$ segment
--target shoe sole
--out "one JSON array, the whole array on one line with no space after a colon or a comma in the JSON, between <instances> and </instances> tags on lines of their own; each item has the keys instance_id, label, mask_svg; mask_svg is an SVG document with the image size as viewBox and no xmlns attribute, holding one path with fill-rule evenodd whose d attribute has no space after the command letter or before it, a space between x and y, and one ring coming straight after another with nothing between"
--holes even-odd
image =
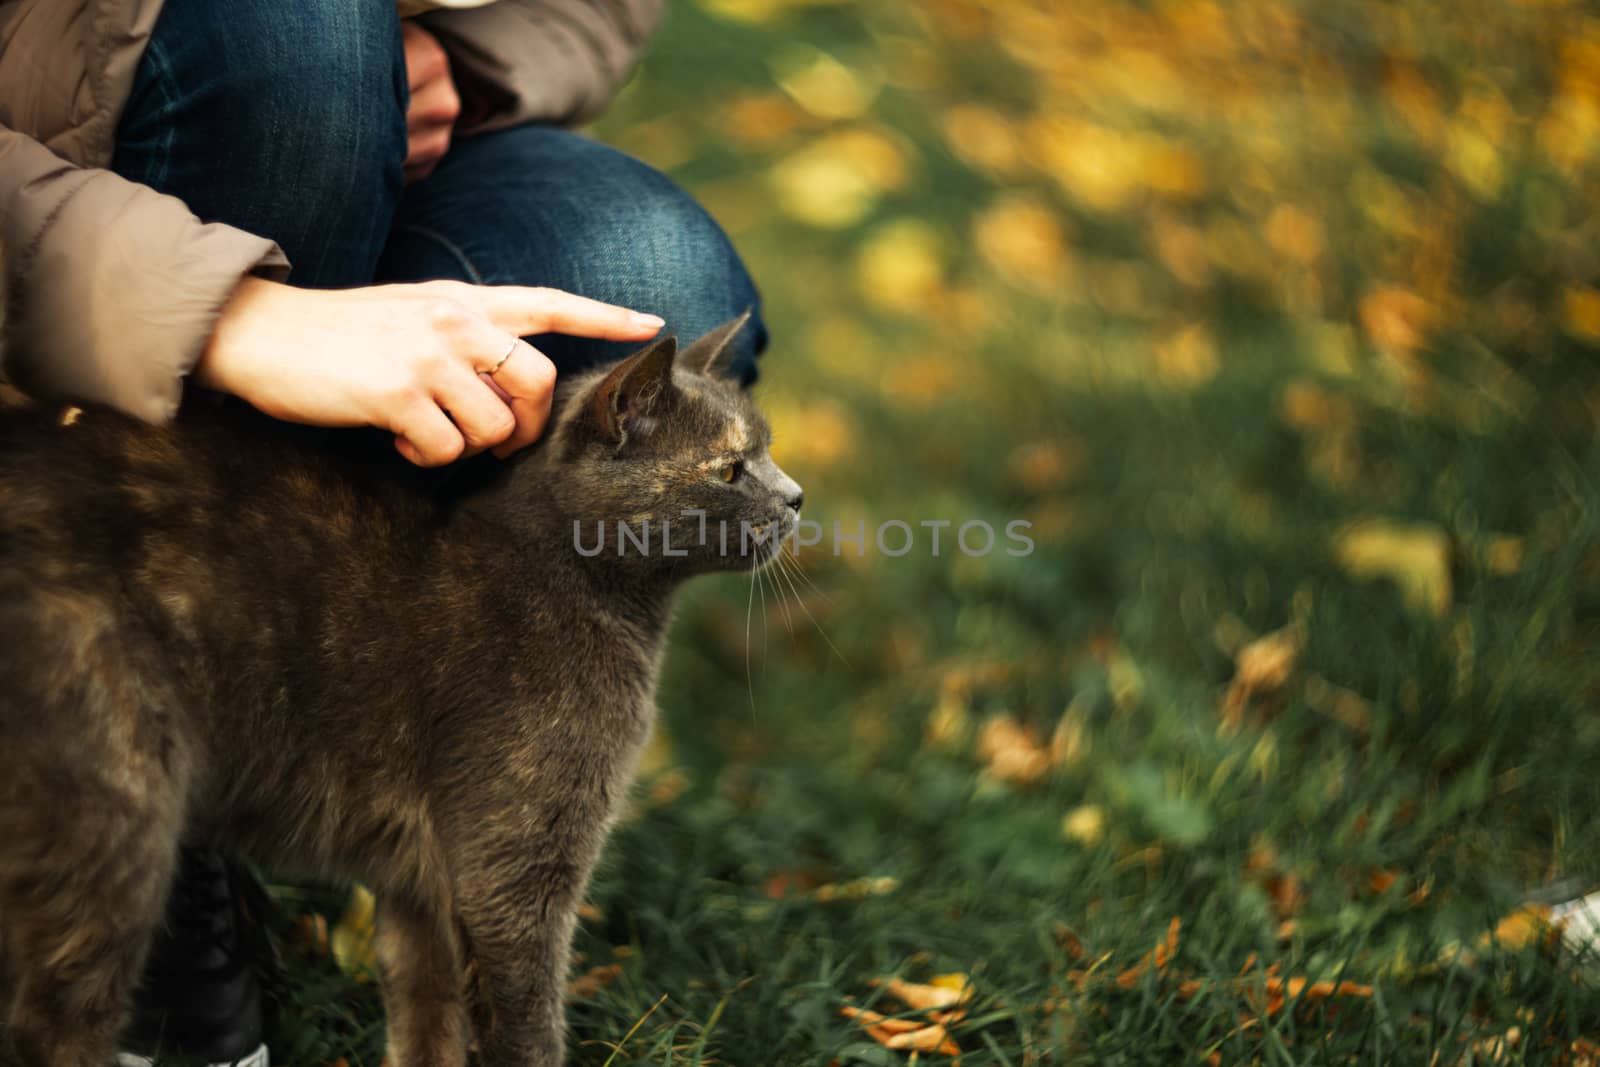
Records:
<instances>
[{"instance_id":1,"label":"shoe sole","mask_svg":"<svg viewBox=\"0 0 1600 1067\"><path fill-rule=\"evenodd\" d=\"M271 1067L268 1048L264 1044L249 1054L236 1060L212 1064L208 1067ZM154 1067L155 1061L152 1057L132 1053L122 1052L116 1056L116 1067Z\"/></svg>"}]
</instances>

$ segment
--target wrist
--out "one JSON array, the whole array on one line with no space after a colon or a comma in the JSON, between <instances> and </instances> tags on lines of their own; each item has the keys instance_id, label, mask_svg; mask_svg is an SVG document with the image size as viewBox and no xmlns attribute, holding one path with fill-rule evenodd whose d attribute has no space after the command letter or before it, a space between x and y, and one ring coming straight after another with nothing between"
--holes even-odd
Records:
<instances>
[{"instance_id":1,"label":"wrist","mask_svg":"<svg viewBox=\"0 0 1600 1067\"><path fill-rule=\"evenodd\" d=\"M220 311L207 342L191 372L191 378L199 385L222 392L237 393L236 382L238 367L244 355L249 322L254 320L262 303L271 299L274 290L287 287L254 275L246 275L239 282Z\"/></svg>"}]
</instances>

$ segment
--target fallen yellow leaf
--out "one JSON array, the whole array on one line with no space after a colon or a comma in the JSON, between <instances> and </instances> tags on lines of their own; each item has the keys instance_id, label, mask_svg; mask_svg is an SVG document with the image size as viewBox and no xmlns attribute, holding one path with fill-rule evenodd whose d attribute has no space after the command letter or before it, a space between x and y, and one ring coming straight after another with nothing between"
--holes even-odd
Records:
<instances>
[{"instance_id":1,"label":"fallen yellow leaf","mask_svg":"<svg viewBox=\"0 0 1600 1067\"><path fill-rule=\"evenodd\" d=\"M899 884L897 879L890 877L865 877L841 883L832 883L817 887L811 894L814 899L820 902L830 902L840 900L858 900L873 896L888 895L898 890Z\"/></svg>"},{"instance_id":2,"label":"fallen yellow leaf","mask_svg":"<svg viewBox=\"0 0 1600 1067\"><path fill-rule=\"evenodd\" d=\"M918 1020L889 1018L875 1011L844 1004L839 1010L842 1015L856 1021L866 1028L881 1031L881 1036L884 1041L890 1036L922 1029L926 1024Z\"/></svg>"},{"instance_id":3,"label":"fallen yellow leaf","mask_svg":"<svg viewBox=\"0 0 1600 1067\"><path fill-rule=\"evenodd\" d=\"M882 1043L892 1049L934 1053L955 1057L960 1055L960 1048L949 1035L947 1028L943 1024L935 1023L922 1029L895 1035Z\"/></svg>"},{"instance_id":4,"label":"fallen yellow leaf","mask_svg":"<svg viewBox=\"0 0 1600 1067\"><path fill-rule=\"evenodd\" d=\"M375 899L370 890L358 885L352 889L343 915L331 932L330 943L333 955L341 970L348 974L362 978L370 977L376 971L376 962L374 938Z\"/></svg>"},{"instance_id":5,"label":"fallen yellow leaf","mask_svg":"<svg viewBox=\"0 0 1600 1067\"><path fill-rule=\"evenodd\" d=\"M1448 611L1453 596L1450 570L1452 553L1449 539L1444 530L1431 523L1371 518L1353 523L1334 537L1333 549L1336 560L1347 573L1358 579L1384 578L1394 582L1412 607L1439 618Z\"/></svg>"},{"instance_id":6,"label":"fallen yellow leaf","mask_svg":"<svg viewBox=\"0 0 1600 1067\"><path fill-rule=\"evenodd\" d=\"M1035 732L1023 726L1013 716L1002 714L988 720L981 729L979 740L979 753L991 775L1011 783L1023 785L1037 782L1047 774L1051 765L1050 749L1041 742Z\"/></svg>"},{"instance_id":7,"label":"fallen yellow leaf","mask_svg":"<svg viewBox=\"0 0 1600 1067\"><path fill-rule=\"evenodd\" d=\"M1231 729L1238 727L1251 700L1259 696L1275 694L1283 689L1294 673L1304 641L1298 627L1290 625L1249 642L1239 649L1235 657L1235 674L1223 701L1223 723Z\"/></svg>"},{"instance_id":8,"label":"fallen yellow leaf","mask_svg":"<svg viewBox=\"0 0 1600 1067\"><path fill-rule=\"evenodd\" d=\"M972 993L971 986L965 975L958 974L945 977L944 984L925 984L911 983L898 978L875 979L872 984L879 986L914 1010L946 1009L951 1008L969 999Z\"/></svg>"},{"instance_id":9,"label":"fallen yellow leaf","mask_svg":"<svg viewBox=\"0 0 1600 1067\"><path fill-rule=\"evenodd\" d=\"M1105 811L1100 805L1086 804L1075 808L1064 817L1062 823L1062 831L1065 836L1087 846L1092 846L1100 840L1104 833L1106 818Z\"/></svg>"}]
</instances>

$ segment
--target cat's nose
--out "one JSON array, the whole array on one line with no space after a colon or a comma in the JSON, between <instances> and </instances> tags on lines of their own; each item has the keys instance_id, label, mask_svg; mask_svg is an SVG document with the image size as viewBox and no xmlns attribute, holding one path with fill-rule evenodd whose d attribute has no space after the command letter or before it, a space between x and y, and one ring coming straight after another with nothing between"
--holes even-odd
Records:
<instances>
[{"instance_id":1,"label":"cat's nose","mask_svg":"<svg viewBox=\"0 0 1600 1067\"><path fill-rule=\"evenodd\" d=\"M804 495L803 489L797 487L792 494L786 501L788 507L792 509L798 513L803 505Z\"/></svg>"}]
</instances>

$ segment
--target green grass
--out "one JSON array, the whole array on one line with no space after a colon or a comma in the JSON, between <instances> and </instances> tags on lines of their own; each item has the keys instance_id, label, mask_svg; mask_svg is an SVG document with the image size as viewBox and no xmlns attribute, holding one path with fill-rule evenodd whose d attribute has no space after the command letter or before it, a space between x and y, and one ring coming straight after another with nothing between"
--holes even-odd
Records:
<instances>
[{"instance_id":1,"label":"green grass","mask_svg":"<svg viewBox=\"0 0 1600 1067\"><path fill-rule=\"evenodd\" d=\"M961 556L804 553L806 614L737 579L704 582L685 599L662 689L663 742L595 881L579 970L618 961L620 975L571 1006L573 1060L582 1064L903 1064L838 1011L847 1003L895 1012L872 979L968 973L976 996L955 1032L964 1065L1238 1063L1571 1063L1574 1040L1600 1040L1600 969L1543 939L1492 943L1486 936L1531 893L1592 890L1600 880L1600 469L1593 246L1596 159L1560 122L1595 96L1588 52L1600 29L1575 6L1285 4L1189 20L1182 5L1091 3L1032 22L972 3L771 4L679 2L650 62L602 131L668 168L725 220L764 288L775 339L762 387L786 462L822 520L1031 519L1037 550L1027 558ZM379 1063L382 1025L374 990L288 940L276 1056L282 1064ZM794 155L840 131L865 132L878 147L844 149L848 172L875 172L854 215L821 225L780 191ZM1239 644L1289 625L1304 644L1291 675L1228 724L1222 711ZM1333 547L1350 521L1375 518L1428 531L1435 562L1381 550L1398 581L1356 576ZM812 47L840 60L868 101L842 117L784 95L773 79L816 60ZM978 738L1002 715L1033 733L1049 766L1029 783L994 774ZM977 105L1018 139L1013 163L980 164L945 132L952 108ZM1104 153L1111 179L1050 154L1038 117L1157 139L1128 156L1070 125L1073 150ZM1266 973L1370 984L1372 993L1261 1011ZM1028 226L982 236L991 209L1021 195L1054 222L1062 242L1027 252ZM1163 968L1115 981L1160 942L1179 918L1178 952ZM886 878L885 892L824 901L813 888ZM1449 581L1436 611L1402 589L1420 574ZM1298 242L1287 206L1315 223L1316 241ZM1199 181L1176 181L1177 149L1199 163ZM337 893L291 905L338 914Z\"/></svg>"}]
</instances>

